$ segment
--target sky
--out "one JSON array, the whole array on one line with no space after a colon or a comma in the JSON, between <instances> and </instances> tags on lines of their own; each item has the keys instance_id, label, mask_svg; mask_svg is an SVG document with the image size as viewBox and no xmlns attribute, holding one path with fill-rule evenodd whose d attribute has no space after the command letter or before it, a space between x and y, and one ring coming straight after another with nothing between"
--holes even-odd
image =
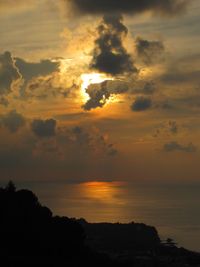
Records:
<instances>
[{"instance_id":1,"label":"sky","mask_svg":"<svg viewBox=\"0 0 200 267\"><path fill-rule=\"evenodd\" d=\"M106 1L74 0L70 1L32 0L24 1L0 0L0 149L0 168L2 182L11 179L18 181L54 181L58 180L73 183L92 181L140 181L199 182L199 142L200 80L199 25L200 4L198 0L182 1L118 1L117 6L114 0Z\"/></svg>"}]
</instances>

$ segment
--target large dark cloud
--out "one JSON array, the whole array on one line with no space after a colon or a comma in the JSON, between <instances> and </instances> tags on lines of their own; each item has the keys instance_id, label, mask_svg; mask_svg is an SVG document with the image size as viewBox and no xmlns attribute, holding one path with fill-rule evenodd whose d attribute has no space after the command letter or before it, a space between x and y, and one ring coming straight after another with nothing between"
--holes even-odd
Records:
<instances>
[{"instance_id":1,"label":"large dark cloud","mask_svg":"<svg viewBox=\"0 0 200 267\"><path fill-rule=\"evenodd\" d=\"M176 142L177 141L172 141L172 142L165 144L164 143L163 150L167 152L181 151L189 153L195 152L197 151L197 147L192 143L190 143L187 145L182 145Z\"/></svg>"},{"instance_id":2,"label":"large dark cloud","mask_svg":"<svg viewBox=\"0 0 200 267\"><path fill-rule=\"evenodd\" d=\"M2 95L10 93L12 89L11 86L13 82L21 78L21 76L18 70L12 57L10 52L6 52L2 54L0 54L0 95Z\"/></svg>"},{"instance_id":3,"label":"large dark cloud","mask_svg":"<svg viewBox=\"0 0 200 267\"><path fill-rule=\"evenodd\" d=\"M165 50L164 45L161 41L149 41L141 38L137 38L136 43L136 51L139 58L140 59L146 64L149 65L155 63L160 60L161 60Z\"/></svg>"},{"instance_id":4,"label":"large dark cloud","mask_svg":"<svg viewBox=\"0 0 200 267\"><path fill-rule=\"evenodd\" d=\"M8 113L4 115L0 116L0 125L4 126L5 127L12 133L14 133L18 131L19 129L20 128L25 125L25 120L24 116L16 112L16 110L13 110Z\"/></svg>"},{"instance_id":5,"label":"large dark cloud","mask_svg":"<svg viewBox=\"0 0 200 267\"><path fill-rule=\"evenodd\" d=\"M156 90L156 85L152 82L146 82L142 84L134 85L133 82L128 82L125 80L119 80L115 79L117 80L107 80L101 83L96 84L92 84L86 89L86 93L90 96L89 100L83 105L84 110L89 110L94 109L99 107L102 108L113 95L126 94L131 94L129 95L135 94L135 95L139 94L141 96L138 96L132 106L132 110L137 111L141 111L151 107L153 105L149 96L154 94Z\"/></svg>"},{"instance_id":6,"label":"large dark cloud","mask_svg":"<svg viewBox=\"0 0 200 267\"><path fill-rule=\"evenodd\" d=\"M135 72L137 71L133 63L131 56L127 52L123 44L123 39L128 34L128 30L122 22L122 16L118 15L105 15L102 22L98 27L98 37L95 42L95 48L93 52L93 58L91 64L91 68L109 74L113 75L122 74L130 72Z\"/></svg>"},{"instance_id":7,"label":"large dark cloud","mask_svg":"<svg viewBox=\"0 0 200 267\"><path fill-rule=\"evenodd\" d=\"M186 5L189 1L187 0L63 0L67 3L71 5L74 10L83 14L93 14L118 13L134 14L149 11L157 13L171 15L182 12L185 9Z\"/></svg>"},{"instance_id":8,"label":"large dark cloud","mask_svg":"<svg viewBox=\"0 0 200 267\"><path fill-rule=\"evenodd\" d=\"M34 120L31 125L31 128L34 134L39 137L46 138L50 137L55 136L56 132L56 124L57 124L56 120L52 119L43 120L39 119L35 120Z\"/></svg>"},{"instance_id":9,"label":"large dark cloud","mask_svg":"<svg viewBox=\"0 0 200 267\"><path fill-rule=\"evenodd\" d=\"M92 84L86 89L86 93L88 94L90 98L83 106L83 107L85 110L89 110L94 109L98 107L103 107L111 96L112 95L122 94L128 92L129 89L128 84L115 80L117 81L111 81L107 80L99 84Z\"/></svg>"},{"instance_id":10,"label":"large dark cloud","mask_svg":"<svg viewBox=\"0 0 200 267\"><path fill-rule=\"evenodd\" d=\"M152 106L152 102L151 98L142 96L137 97L136 99L131 106L131 110L134 111L138 111L136 112L143 111L150 109Z\"/></svg>"}]
</instances>

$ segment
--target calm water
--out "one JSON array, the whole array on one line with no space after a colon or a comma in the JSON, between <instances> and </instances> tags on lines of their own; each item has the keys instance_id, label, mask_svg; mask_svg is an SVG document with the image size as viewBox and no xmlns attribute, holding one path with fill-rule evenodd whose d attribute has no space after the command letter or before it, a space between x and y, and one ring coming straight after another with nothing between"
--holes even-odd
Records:
<instances>
[{"instance_id":1,"label":"calm water","mask_svg":"<svg viewBox=\"0 0 200 267\"><path fill-rule=\"evenodd\" d=\"M155 226L158 230L161 238L171 237L177 241L179 246L183 246L200 252L200 185L146 185L130 184L111 182L90 182L92 183L72 184L69 185L56 183L41 184L29 184L23 185L35 191L39 197L40 201L52 209L55 214L78 218L82 217L91 222L100 222L104 221L113 222L131 222L129 221L142 222Z\"/></svg>"}]
</instances>

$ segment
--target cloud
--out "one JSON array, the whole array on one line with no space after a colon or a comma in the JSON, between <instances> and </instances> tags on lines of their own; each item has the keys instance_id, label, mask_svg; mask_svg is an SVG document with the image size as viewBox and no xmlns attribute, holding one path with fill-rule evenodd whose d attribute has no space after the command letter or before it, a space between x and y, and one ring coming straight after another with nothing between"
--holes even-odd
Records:
<instances>
[{"instance_id":1,"label":"cloud","mask_svg":"<svg viewBox=\"0 0 200 267\"><path fill-rule=\"evenodd\" d=\"M124 83L126 82L114 81L107 80L99 84L92 84L86 89L86 93L88 94L90 98L83 106L83 107L85 110L89 110L94 109L98 107L102 107L106 104L107 100L112 96L110 95L122 94L128 92L129 89L128 84Z\"/></svg>"},{"instance_id":2,"label":"cloud","mask_svg":"<svg viewBox=\"0 0 200 267\"><path fill-rule=\"evenodd\" d=\"M130 90L130 93L135 94L139 94L150 95L154 94L157 88L156 87L155 83L151 81L150 82L146 81L148 82L145 81L145 83L141 85L140 84L135 86L137 88L132 87L134 88Z\"/></svg>"},{"instance_id":3,"label":"cloud","mask_svg":"<svg viewBox=\"0 0 200 267\"><path fill-rule=\"evenodd\" d=\"M56 120L52 119L43 120L39 119L35 119L37 120L32 121L31 128L34 134L39 137L46 138L51 137L56 135L56 124L57 124Z\"/></svg>"},{"instance_id":4,"label":"cloud","mask_svg":"<svg viewBox=\"0 0 200 267\"><path fill-rule=\"evenodd\" d=\"M157 62L157 61L161 60L165 50L164 45L161 41L150 41L139 38L137 38L136 43L136 52L140 60L141 59L146 65L150 65Z\"/></svg>"},{"instance_id":5,"label":"cloud","mask_svg":"<svg viewBox=\"0 0 200 267\"><path fill-rule=\"evenodd\" d=\"M40 62L28 62L23 59L19 58L15 58L15 63L23 79L24 83L21 89L21 92L20 92L22 96L25 96L25 92L30 83L35 83L35 85L33 89L39 87L39 85L36 81L36 79L43 81L48 75L50 75L59 70L59 62L57 61L52 61L48 59L41 60Z\"/></svg>"},{"instance_id":6,"label":"cloud","mask_svg":"<svg viewBox=\"0 0 200 267\"><path fill-rule=\"evenodd\" d=\"M114 13L135 14L144 12L148 11L153 12L157 14L171 15L176 14L182 12L185 8L188 2L187 0L150 0L152 1L146 0L109 0L64 0L64 2L71 6L74 11L84 14L102 14L109 13L107 14Z\"/></svg>"},{"instance_id":7,"label":"cloud","mask_svg":"<svg viewBox=\"0 0 200 267\"><path fill-rule=\"evenodd\" d=\"M53 74L59 70L59 62L57 61L54 62L50 60L46 59L39 62L28 62L23 59L19 58L13 58L10 52L6 52L0 55L0 95L2 95L1 99L0 104L7 106L8 102L5 96L12 92L17 87L16 92L20 92L20 96L31 96L35 94L41 97L48 94L49 89L51 89L56 83L56 89L58 89L58 83L55 82L56 79ZM41 87L46 88L43 90L41 90Z\"/></svg>"},{"instance_id":8,"label":"cloud","mask_svg":"<svg viewBox=\"0 0 200 267\"><path fill-rule=\"evenodd\" d=\"M65 97L67 97L71 92L76 90L78 86L74 82L74 84L70 81L70 77L67 81L62 81L59 73L56 72L49 75L36 77L32 78L27 84L24 91L23 96L28 98L45 99L53 97L54 98L58 96Z\"/></svg>"},{"instance_id":9,"label":"cloud","mask_svg":"<svg viewBox=\"0 0 200 267\"><path fill-rule=\"evenodd\" d=\"M164 143L163 150L166 152L182 151L184 152L191 153L192 153L197 151L197 147L194 145L192 144L194 143L190 143L187 145L182 145L176 142L177 141L172 141L172 142L165 144Z\"/></svg>"},{"instance_id":10,"label":"cloud","mask_svg":"<svg viewBox=\"0 0 200 267\"><path fill-rule=\"evenodd\" d=\"M140 97L137 97L133 104L131 106L131 110L134 111L138 111L136 112L143 111L150 109L152 106L152 102L151 98L146 97L142 96L138 96Z\"/></svg>"},{"instance_id":11,"label":"cloud","mask_svg":"<svg viewBox=\"0 0 200 267\"><path fill-rule=\"evenodd\" d=\"M2 54L0 54L0 95L5 95L11 92L12 90L12 84L16 81L21 78L21 76L18 70L12 57L10 52L6 52Z\"/></svg>"},{"instance_id":12,"label":"cloud","mask_svg":"<svg viewBox=\"0 0 200 267\"><path fill-rule=\"evenodd\" d=\"M187 56L177 57L173 58L166 67L165 71L160 77L160 81L166 84L171 85L176 85L180 84L182 87L186 85L190 85L192 84L198 86L200 82L200 63L199 65L200 59L200 54L196 53L197 54L190 54L190 52Z\"/></svg>"},{"instance_id":13,"label":"cloud","mask_svg":"<svg viewBox=\"0 0 200 267\"><path fill-rule=\"evenodd\" d=\"M115 156L118 152L114 145L115 144L110 143L106 134L102 134L98 128L94 127L89 128L81 126L77 126L70 128L64 127L60 127L54 134L52 139L42 138L38 139L38 143L36 144L34 154L37 155L42 155L59 158L63 160L71 158L72 159L84 161L89 157L94 156Z\"/></svg>"},{"instance_id":14,"label":"cloud","mask_svg":"<svg viewBox=\"0 0 200 267\"><path fill-rule=\"evenodd\" d=\"M15 133L16 132L22 127L25 125L25 118L20 114L15 111L17 110L13 110L8 113L0 116L0 125L6 127L11 133Z\"/></svg>"},{"instance_id":15,"label":"cloud","mask_svg":"<svg viewBox=\"0 0 200 267\"><path fill-rule=\"evenodd\" d=\"M79 66L75 68L73 65L71 66L68 61L62 58L50 59L44 59L38 62L28 62L21 58L16 58L16 65L19 71L22 78L22 82L19 93L21 99L32 99L43 100L48 98L63 97L67 97L71 94L78 90L80 85L80 73Z\"/></svg>"},{"instance_id":16,"label":"cloud","mask_svg":"<svg viewBox=\"0 0 200 267\"><path fill-rule=\"evenodd\" d=\"M157 127L153 136L154 137L156 138L162 136L169 136L179 134L177 133L181 130L179 130L179 126L177 122L175 121L169 120L171 121L168 121L164 123L163 123Z\"/></svg>"},{"instance_id":17,"label":"cloud","mask_svg":"<svg viewBox=\"0 0 200 267\"><path fill-rule=\"evenodd\" d=\"M85 148L95 152L96 154L102 153L109 156L113 156L117 154L118 152L114 145L108 142L108 138L107 135L102 134L97 128L92 128L89 130L79 126L72 128L71 132L69 133L70 139L73 142L77 144L81 148L85 147Z\"/></svg>"},{"instance_id":18,"label":"cloud","mask_svg":"<svg viewBox=\"0 0 200 267\"><path fill-rule=\"evenodd\" d=\"M91 68L108 74L113 75L128 73L133 73L137 71L133 63L131 56L127 52L123 44L123 39L127 36L128 30L122 22L122 16L118 15L105 15L101 23L98 27L98 37L95 41L95 48L93 51L93 57L92 61L90 65Z\"/></svg>"},{"instance_id":19,"label":"cloud","mask_svg":"<svg viewBox=\"0 0 200 267\"><path fill-rule=\"evenodd\" d=\"M24 127L24 131L20 131L20 135L16 137L13 135L8 135L5 139L5 132L0 131L0 144L1 148L0 153L0 172L2 177L9 178L10 175L18 179L22 180L27 178L32 179L42 179L46 176L46 179L60 179L60 177L65 177L62 179L69 179L85 181L92 179L112 179L110 176L110 171L119 159L118 154L119 153L115 145L110 139L108 135L97 128L78 124L72 127L64 126L63 123L56 129L55 135L50 138L37 138L39 137L29 133L32 130Z\"/></svg>"},{"instance_id":20,"label":"cloud","mask_svg":"<svg viewBox=\"0 0 200 267\"><path fill-rule=\"evenodd\" d=\"M15 63L24 80L29 81L27 80L31 80L33 77L44 76L45 76L54 72L58 70L59 64L57 61L54 61L54 62L48 59L41 60L40 62L28 62L23 59L19 58L15 58Z\"/></svg>"},{"instance_id":21,"label":"cloud","mask_svg":"<svg viewBox=\"0 0 200 267\"><path fill-rule=\"evenodd\" d=\"M119 80L115 79L117 80L107 80L101 83L95 84L91 84L86 90L86 92L89 96L90 97L88 101L83 105L83 109L88 111L99 107L102 108L113 95L126 94L130 94L130 95L134 94L147 95L147 96L139 96L134 103L132 109L135 109L135 111L144 110L151 107L152 105L151 100L148 96L148 95L152 95L156 91L156 87L154 83L152 82L146 82L142 84L137 85L137 82L134 86L134 82L132 80L128 82L125 80Z\"/></svg>"}]
</instances>

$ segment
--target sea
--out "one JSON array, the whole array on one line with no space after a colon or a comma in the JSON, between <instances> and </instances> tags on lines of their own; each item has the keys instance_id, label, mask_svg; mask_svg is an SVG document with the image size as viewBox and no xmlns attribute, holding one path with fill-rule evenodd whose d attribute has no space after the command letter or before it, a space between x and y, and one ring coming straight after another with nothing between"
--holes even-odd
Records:
<instances>
[{"instance_id":1,"label":"sea","mask_svg":"<svg viewBox=\"0 0 200 267\"><path fill-rule=\"evenodd\" d=\"M156 227L162 240L166 240L168 238L172 238L177 244L177 246L186 248L195 251L200 252L200 183L177 183L169 184L145 182L141 183L135 182L113 182L95 181L79 183L69 183L64 181L44 182L29 182L16 184L20 188L29 188L37 195L41 203L51 209L54 215L66 216L72 218L83 218L90 222L118 222L122 223L135 222L144 223Z\"/></svg>"}]
</instances>

